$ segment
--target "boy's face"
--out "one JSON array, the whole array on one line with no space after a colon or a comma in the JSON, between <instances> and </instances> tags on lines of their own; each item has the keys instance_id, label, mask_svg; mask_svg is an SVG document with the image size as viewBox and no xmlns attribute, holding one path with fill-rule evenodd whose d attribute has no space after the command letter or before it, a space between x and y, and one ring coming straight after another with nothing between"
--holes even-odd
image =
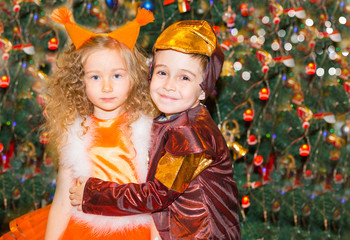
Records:
<instances>
[{"instance_id":1,"label":"boy's face","mask_svg":"<svg viewBox=\"0 0 350 240\"><path fill-rule=\"evenodd\" d=\"M171 50L161 50L155 54L155 64L150 87L150 91L152 99L160 111L164 113L167 118L196 106L200 103L200 100L205 100L205 94L200 85L203 80L204 73L199 60L191 57L191 55Z\"/></svg>"}]
</instances>

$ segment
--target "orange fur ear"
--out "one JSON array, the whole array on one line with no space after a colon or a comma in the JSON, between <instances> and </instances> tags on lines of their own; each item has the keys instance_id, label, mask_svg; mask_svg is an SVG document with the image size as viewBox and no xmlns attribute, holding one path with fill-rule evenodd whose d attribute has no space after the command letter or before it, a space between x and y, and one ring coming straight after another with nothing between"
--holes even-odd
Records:
<instances>
[{"instance_id":1,"label":"orange fur ear","mask_svg":"<svg viewBox=\"0 0 350 240\"><path fill-rule=\"evenodd\" d=\"M51 17L53 20L64 25L68 23L74 23L73 19L72 14L66 7L62 7L57 9L56 9L52 12Z\"/></svg>"},{"instance_id":2,"label":"orange fur ear","mask_svg":"<svg viewBox=\"0 0 350 240\"><path fill-rule=\"evenodd\" d=\"M140 26L143 26L148 24L149 23L154 21L154 17L152 12L148 10L144 9L140 9L139 7L137 15L135 20L139 23Z\"/></svg>"}]
</instances>

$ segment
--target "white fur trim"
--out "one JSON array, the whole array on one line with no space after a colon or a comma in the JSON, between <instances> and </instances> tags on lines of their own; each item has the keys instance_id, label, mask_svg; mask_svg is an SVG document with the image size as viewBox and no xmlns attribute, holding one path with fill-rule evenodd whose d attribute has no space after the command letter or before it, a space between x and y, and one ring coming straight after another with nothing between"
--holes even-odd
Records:
<instances>
[{"instance_id":1,"label":"white fur trim","mask_svg":"<svg viewBox=\"0 0 350 240\"><path fill-rule=\"evenodd\" d=\"M91 162L87 153L87 149L90 140L88 134L83 135L84 130L81 124L83 120L81 118L77 118L73 125L68 127L67 142L62 148L60 152L60 163L65 167L71 168L73 171L73 177L76 178L80 176L91 176ZM87 119L87 124L91 119Z\"/></svg>"},{"instance_id":2,"label":"white fur trim","mask_svg":"<svg viewBox=\"0 0 350 240\"><path fill-rule=\"evenodd\" d=\"M68 133L67 142L60 152L60 164L73 170L73 177L76 178L80 176L91 176L91 162L87 153L87 148L89 145L91 137L87 134L83 135L83 128L81 127L82 119L77 118L74 124L68 128ZM106 216L90 214L86 214L78 210L74 206L72 214L76 220L88 224L97 234L110 232L108 231L127 229L132 228L138 225L149 225L152 220L151 214L142 214L118 217ZM131 124L132 131L132 135L131 139L134 145L136 151L135 166L138 177L141 183L146 180L148 169L148 161L147 159L149 146L150 146L152 119L142 115L141 114L140 118Z\"/></svg>"},{"instance_id":3,"label":"white fur trim","mask_svg":"<svg viewBox=\"0 0 350 240\"><path fill-rule=\"evenodd\" d=\"M131 124L132 130L133 128L131 139L136 150L137 154L135 159L136 167L136 171L138 175L139 182L145 182L147 177L148 169L148 151L150 146L151 134L151 130L153 119L147 116L141 115L138 120L137 120Z\"/></svg>"}]
</instances>

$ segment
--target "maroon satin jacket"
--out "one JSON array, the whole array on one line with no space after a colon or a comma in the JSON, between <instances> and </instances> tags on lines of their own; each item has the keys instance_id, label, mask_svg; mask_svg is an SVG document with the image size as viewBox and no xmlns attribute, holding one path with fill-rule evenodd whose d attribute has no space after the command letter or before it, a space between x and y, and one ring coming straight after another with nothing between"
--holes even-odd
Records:
<instances>
[{"instance_id":1,"label":"maroon satin jacket","mask_svg":"<svg viewBox=\"0 0 350 240\"><path fill-rule=\"evenodd\" d=\"M229 151L225 141L220 131L215 124L205 106L199 105L196 107L188 110L169 120L163 121L154 121L152 131L152 143L150 151L150 166L146 183L138 184L133 183L121 185L111 182L107 182L94 178L88 180L85 186L82 209L86 213L115 216L122 216L148 212L152 213L153 218L162 239L221 239L225 240L234 239L241 240L238 211L238 197L236 185L233 179L233 169ZM212 157L212 163L190 182L186 190L182 193L170 190L155 178L158 162L166 152L176 156L198 153L204 153Z\"/></svg>"}]
</instances>

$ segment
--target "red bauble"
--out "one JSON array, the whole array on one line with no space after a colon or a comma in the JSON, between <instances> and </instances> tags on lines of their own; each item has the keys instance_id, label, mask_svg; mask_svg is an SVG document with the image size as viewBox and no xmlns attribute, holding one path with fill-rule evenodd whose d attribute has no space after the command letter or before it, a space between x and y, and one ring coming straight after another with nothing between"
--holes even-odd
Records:
<instances>
[{"instance_id":1,"label":"red bauble","mask_svg":"<svg viewBox=\"0 0 350 240\"><path fill-rule=\"evenodd\" d=\"M3 144L1 142L0 145L0 152L2 152L4 147L3 148Z\"/></svg>"},{"instance_id":2,"label":"red bauble","mask_svg":"<svg viewBox=\"0 0 350 240\"><path fill-rule=\"evenodd\" d=\"M248 16L248 12L249 14L248 9L248 8L246 4L241 4L240 8L242 16L246 16L244 17Z\"/></svg>"},{"instance_id":3,"label":"red bauble","mask_svg":"<svg viewBox=\"0 0 350 240\"><path fill-rule=\"evenodd\" d=\"M313 178L313 176L312 171L308 169L309 170L306 170L304 174L304 178L308 180Z\"/></svg>"},{"instance_id":4,"label":"red bauble","mask_svg":"<svg viewBox=\"0 0 350 240\"><path fill-rule=\"evenodd\" d=\"M280 209L280 204L278 200L274 200L272 206L273 213L274 212L278 212Z\"/></svg>"},{"instance_id":5,"label":"red bauble","mask_svg":"<svg viewBox=\"0 0 350 240\"><path fill-rule=\"evenodd\" d=\"M310 146L306 144L304 144L300 147L299 152L301 156L308 156L310 152Z\"/></svg>"},{"instance_id":6,"label":"red bauble","mask_svg":"<svg viewBox=\"0 0 350 240\"><path fill-rule=\"evenodd\" d=\"M311 75L315 74L316 70L316 64L313 63L309 63L306 67L306 74Z\"/></svg>"},{"instance_id":7,"label":"red bauble","mask_svg":"<svg viewBox=\"0 0 350 240\"><path fill-rule=\"evenodd\" d=\"M40 136L40 143L45 144L47 144L49 141L49 133L47 132L43 132Z\"/></svg>"},{"instance_id":8,"label":"red bauble","mask_svg":"<svg viewBox=\"0 0 350 240\"><path fill-rule=\"evenodd\" d=\"M263 157L261 155L257 155L256 157L255 155L254 161L254 165L259 166L263 163Z\"/></svg>"},{"instance_id":9,"label":"red bauble","mask_svg":"<svg viewBox=\"0 0 350 240\"><path fill-rule=\"evenodd\" d=\"M269 70L269 68L267 64L263 64L262 68L262 72L265 73Z\"/></svg>"},{"instance_id":10,"label":"red bauble","mask_svg":"<svg viewBox=\"0 0 350 240\"><path fill-rule=\"evenodd\" d=\"M244 196L242 199L242 207L244 208L248 208L250 205L250 201L248 196Z\"/></svg>"},{"instance_id":11,"label":"red bauble","mask_svg":"<svg viewBox=\"0 0 350 240\"><path fill-rule=\"evenodd\" d=\"M266 88L262 88L259 92L259 99L262 100L267 100L269 97L269 90Z\"/></svg>"},{"instance_id":12,"label":"red bauble","mask_svg":"<svg viewBox=\"0 0 350 240\"><path fill-rule=\"evenodd\" d=\"M2 55L2 59L5 61L8 60L9 56L8 52L6 51L4 51Z\"/></svg>"},{"instance_id":13,"label":"red bauble","mask_svg":"<svg viewBox=\"0 0 350 240\"><path fill-rule=\"evenodd\" d=\"M254 112L250 109L248 109L244 112L243 117L244 121L252 121L254 116Z\"/></svg>"},{"instance_id":14,"label":"red bauble","mask_svg":"<svg viewBox=\"0 0 350 240\"><path fill-rule=\"evenodd\" d=\"M51 50L56 50L58 47L59 42L57 38L51 38L48 43L48 48Z\"/></svg>"},{"instance_id":15,"label":"red bauble","mask_svg":"<svg viewBox=\"0 0 350 240\"><path fill-rule=\"evenodd\" d=\"M20 4L19 6L18 2L15 2L13 9L14 12L18 12L20 9Z\"/></svg>"},{"instance_id":16,"label":"red bauble","mask_svg":"<svg viewBox=\"0 0 350 240\"><path fill-rule=\"evenodd\" d=\"M247 143L250 145L255 145L257 143L257 139L256 139L255 135L250 135L247 139Z\"/></svg>"},{"instance_id":17,"label":"red bauble","mask_svg":"<svg viewBox=\"0 0 350 240\"><path fill-rule=\"evenodd\" d=\"M9 86L10 78L7 76L5 75L1 77L0 80L0 87L5 88Z\"/></svg>"}]
</instances>

